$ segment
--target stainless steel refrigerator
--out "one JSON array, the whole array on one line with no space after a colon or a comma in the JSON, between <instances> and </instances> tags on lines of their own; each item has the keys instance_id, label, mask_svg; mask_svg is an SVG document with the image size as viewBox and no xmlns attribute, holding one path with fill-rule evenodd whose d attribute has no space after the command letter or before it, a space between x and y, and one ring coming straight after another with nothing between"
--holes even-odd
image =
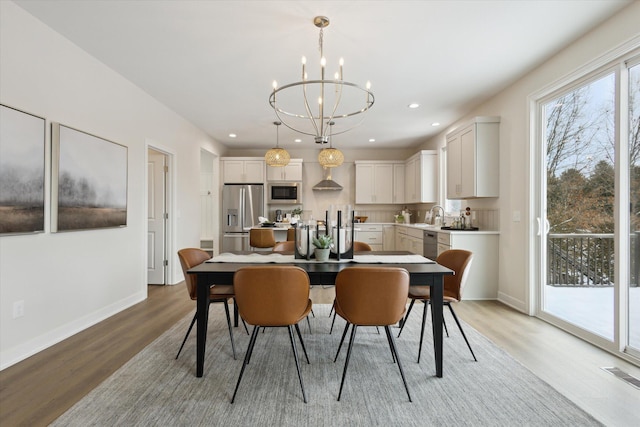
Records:
<instances>
[{"instance_id":1,"label":"stainless steel refrigerator","mask_svg":"<svg viewBox=\"0 0 640 427\"><path fill-rule=\"evenodd\" d=\"M264 186L261 184L225 184L223 189L222 208L222 229L223 235L221 252L245 250L249 250L249 229L259 224L258 216L264 216Z\"/></svg>"}]
</instances>

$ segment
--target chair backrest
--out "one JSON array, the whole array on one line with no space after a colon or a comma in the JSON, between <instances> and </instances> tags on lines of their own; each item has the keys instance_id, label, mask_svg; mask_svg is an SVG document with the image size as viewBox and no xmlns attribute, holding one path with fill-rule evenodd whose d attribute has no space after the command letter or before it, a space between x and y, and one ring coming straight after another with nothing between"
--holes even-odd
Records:
<instances>
[{"instance_id":1,"label":"chair backrest","mask_svg":"<svg viewBox=\"0 0 640 427\"><path fill-rule=\"evenodd\" d=\"M250 246L256 248L272 248L276 244L275 237L273 229L268 228L260 229L253 229L253 227L250 231Z\"/></svg>"},{"instance_id":2,"label":"chair backrest","mask_svg":"<svg viewBox=\"0 0 640 427\"><path fill-rule=\"evenodd\" d=\"M295 242L293 241L285 241L283 242L277 242L273 248L272 249L273 252L294 252L295 250Z\"/></svg>"},{"instance_id":3,"label":"chair backrest","mask_svg":"<svg viewBox=\"0 0 640 427\"><path fill-rule=\"evenodd\" d=\"M296 229L292 227L287 230L287 241L295 241L295 233Z\"/></svg>"},{"instance_id":4,"label":"chair backrest","mask_svg":"<svg viewBox=\"0 0 640 427\"><path fill-rule=\"evenodd\" d=\"M186 286L191 299L196 300L197 298L197 279L195 275L188 274L187 271L211 258L211 256L204 250L197 248L186 248L178 251L178 255L185 279Z\"/></svg>"},{"instance_id":5,"label":"chair backrest","mask_svg":"<svg viewBox=\"0 0 640 427\"><path fill-rule=\"evenodd\" d=\"M371 246L364 242L358 241L354 241L353 246L353 250L357 252L358 251L372 251L372 250Z\"/></svg>"},{"instance_id":6,"label":"chair backrest","mask_svg":"<svg viewBox=\"0 0 640 427\"><path fill-rule=\"evenodd\" d=\"M436 262L454 271L456 275L448 275L444 277L444 295L455 298L459 301L462 299L462 294L468 277L468 273L473 259L473 253L467 250L455 249L443 251L437 258Z\"/></svg>"},{"instance_id":7,"label":"chair backrest","mask_svg":"<svg viewBox=\"0 0 640 427\"><path fill-rule=\"evenodd\" d=\"M264 326L283 326L297 324L305 312L309 302L309 292L310 284L308 275L304 269L290 265L272 265L268 266L249 266L238 269L234 276L234 286L237 305L241 317L249 324Z\"/></svg>"},{"instance_id":8,"label":"chair backrest","mask_svg":"<svg viewBox=\"0 0 640 427\"><path fill-rule=\"evenodd\" d=\"M406 269L394 267L348 267L338 273L335 284L336 300L336 309L348 322L358 325L381 326L395 324L403 316L407 302L409 286L409 274Z\"/></svg>"}]
</instances>

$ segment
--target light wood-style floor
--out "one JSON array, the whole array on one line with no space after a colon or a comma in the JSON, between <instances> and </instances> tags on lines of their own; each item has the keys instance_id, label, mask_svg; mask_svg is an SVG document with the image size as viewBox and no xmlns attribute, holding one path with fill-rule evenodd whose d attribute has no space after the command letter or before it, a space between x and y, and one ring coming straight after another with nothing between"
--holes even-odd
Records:
<instances>
[{"instance_id":1,"label":"light wood-style floor","mask_svg":"<svg viewBox=\"0 0 640 427\"><path fill-rule=\"evenodd\" d=\"M60 343L0 372L0 426L43 426L50 423L176 322L194 311L194 303L188 299L183 285L162 287L150 286L148 299ZM640 379L640 369L568 334L538 319L524 315L495 301L464 301L454 307L461 318L510 354L533 372L606 425L613 426L640 426L640 391L601 369L604 366L616 366ZM333 288L314 286L310 296L315 303L332 303L334 296Z\"/></svg>"}]
</instances>

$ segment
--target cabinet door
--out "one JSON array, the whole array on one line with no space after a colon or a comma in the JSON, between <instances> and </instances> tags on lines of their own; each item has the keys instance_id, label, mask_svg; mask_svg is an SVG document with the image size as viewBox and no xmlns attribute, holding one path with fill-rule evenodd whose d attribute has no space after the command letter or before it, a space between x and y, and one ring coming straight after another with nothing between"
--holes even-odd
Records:
<instances>
[{"instance_id":1,"label":"cabinet door","mask_svg":"<svg viewBox=\"0 0 640 427\"><path fill-rule=\"evenodd\" d=\"M244 161L240 160L226 160L223 164L223 179L224 183L244 183Z\"/></svg>"},{"instance_id":2,"label":"cabinet door","mask_svg":"<svg viewBox=\"0 0 640 427\"><path fill-rule=\"evenodd\" d=\"M302 162L292 162L285 166L283 172L284 174L283 179L286 181L302 181Z\"/></svg>"},{"instance_id":3,"label":"cabinet door","mask_svg":"<svg viewBox=\"0 0 640 427\"><path fill-rule=\"evenodd\" d=\"M395 226L391 225L383 225L383 249L388 251L395 250Z\"/></svg>"},{"instance_id":4,"label":"cabinet door","mask_svg":"<svg viewBox=\"0 0 640 427\"><path fill-rule=\"evenodd\" d=\"M447 199L455 199L460 197L461 185L460 187L461 175L461 145L460 136L459 134L447 140L447 183Z\"/></svg>"},{"instance_id":5,"label":"cabinet door","mask_svg":"<svg viewBox=\"0 0 640 427\"><path fill-rule=\"evenodd\" d=\"M405 164L393 164L393 203L405 203Z\"/></svg>"},{"instance_id":6,"label":"cabinet door","mask_svg":"<svg viewBox=\"0 0 640 427\"><path fill-rule=\"evenodd\" d=\"M267 180L270 181L283 181L283 172L284 167L278 167L266 166L266 170Z\"/></svg>"},{"instance_id":7,"label":"cabinet door","mask_svg":"<svg viewBox=\"0 0 640 427\"><path fill-rule=\"evenodd\" d=\"M417 201L416 185L417 163L418 158L415 157L408 160L405 167L405 202L412 203Z\"/></svg>"},{"instance_id":8,"label":"cabinet door","mask_svg":"<svg viewBox=\"0 0 640 427\"><path fill-rule=\"evenodd\" d=\"M356 164L356 204L366 204L375 203L374 198L375 191L374 176L374 164Z\"/></svg>"},{"instance_id":9,"label":"cabinet door","mask_svg":"<svg viewBox=\"0 0 640 427\"><path fill-rule=\"evenodd\" d=\"M420 155L419 176L419 181L417 185L419 189L419 198L418 202L423 203L437 203L438 199L438 158L436 153L423 153Z\"/></svg>"},{"instance_id":10,"label":"cabinet door","mask_svg":"<svg viewBox=\"0 0 640 427\"><path fill-rule=\"evenodd\" d=\"M374 192L373 194L375 203L393 203L393 164L387 163L383 164L378 164L374 165Z\"/></svg>"},{"instance_id":11,"label":"cabinet door","mask_svg":"<svg viewBox=\"0 0 640 427\"><path fill-rule=\"evenodd\" d=\"M244 174L245 180L242 182L249 183L264 183L264 170L265 164L263 160L245 160L244 163Z\"/></svg>"},{"instance_id":12,"label":"cabinet door","mask_svg":"<svg viewBox=\"0 0 640 427\"><path fill-rule=\"evenodd\" d=\"M460 161L460 191L458 197L474 197L476 194L475 188L476 174L476 148L475 125L465 130L460 135L460 151L459 155ZM491 173L494 171L483 171L483 173Z\"/></svg>"}]
</instances>

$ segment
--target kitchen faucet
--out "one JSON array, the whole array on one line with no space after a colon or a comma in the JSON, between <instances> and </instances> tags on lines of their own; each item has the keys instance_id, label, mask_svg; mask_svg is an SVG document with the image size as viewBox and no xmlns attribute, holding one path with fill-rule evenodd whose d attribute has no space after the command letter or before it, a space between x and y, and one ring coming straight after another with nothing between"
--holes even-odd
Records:
<instances>
[{"instance_id":1,"label":"kitchen faucet","mask_svg":"<svg viewBox=\"0 0 640 427\"><path fill-rule=\"evenodd\" d=\"M433 214L434 209L439 209L442 213L442 217L441 215L442 221L441 226L445 226L445 213L443 207L439 205L436 205L432 207L430 211L432 216L432 225L437 225L436 222L436 218L440 216L437 212L435 216Z\"/></svg>"}]
</instances>

